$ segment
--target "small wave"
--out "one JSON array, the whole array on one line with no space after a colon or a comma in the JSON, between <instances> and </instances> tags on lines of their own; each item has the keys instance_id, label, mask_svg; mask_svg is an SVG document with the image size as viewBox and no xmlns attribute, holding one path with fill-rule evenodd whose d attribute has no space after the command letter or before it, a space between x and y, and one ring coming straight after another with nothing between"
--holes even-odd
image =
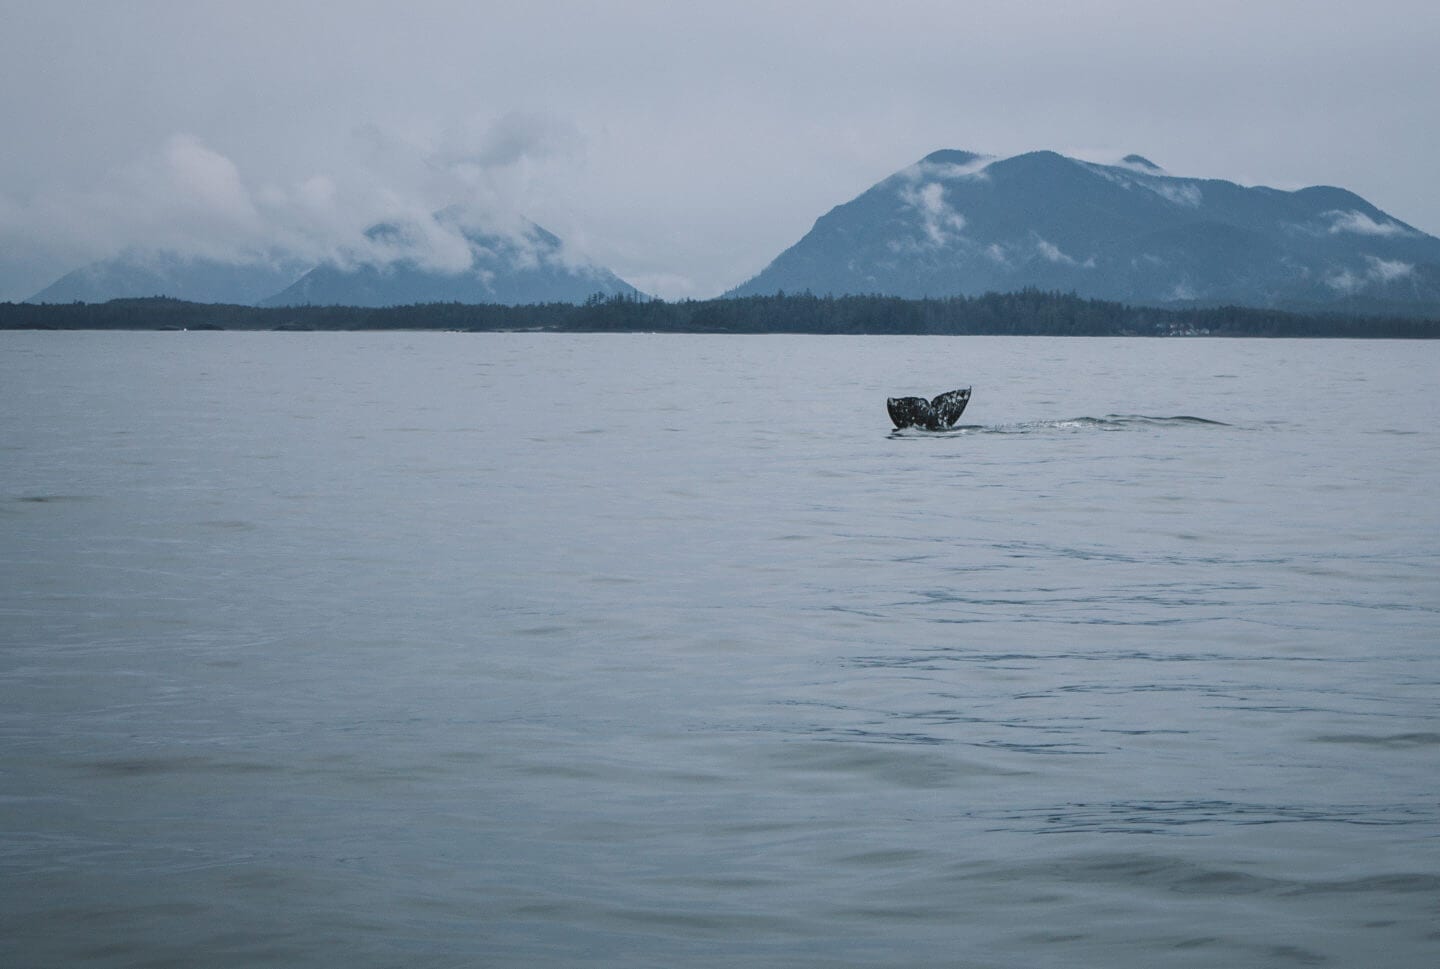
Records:
<instances>
[{"instance_id":1,"label":"small wave","mask_svg":"<svg viewBox=\"0 0 1440 969\"><path fill-rule=\"evenodd\" d=\"M1158 425L1205 425L1226 427L1230 425L1225 422L1188 415L1180 415L1164 417L1143 415L1121 415L1114 414L1106 416L1106 420L1122 423L1136 423Z\"/></svg>"},{"instance_id":2,"label":"small wave","mask_svg":"<svg viewBox=\"0 0 1440 969\"><path fill-rule=\"evenodd\" d=\"M1397 750L1440 746L1440 734L1428 732L1418 732L1388 735L1375 735L1347 734L1325 735L1314 738L1316 742L1338 744L1345 744Z\"/></svg>"},{"instance_id":3,"label":"small wave","mask_svg":"<svg viewBox=\"0 0 1440 969\"><path fill-rule=\"evenodd\" d=\"M1228 427L1233 426L1224 422L1190 415L1160 416L1129 414L1109 414L1102 417L1081 416L1067 419L1045 420L993 425L963 425L941 430L932 430L916 427L892 430L891 438L918 438L981 434L1028 434L1054 432L1081 432L1090 430L1117 431L1133 429L1196 426Z\"/></svg>"},{"instance_id":4,"label":"small wave","mask_svg":"<svg viewBox=\"0 0 1440 969\"><path fill-rule=\"evenodd\" d=\"M960 425L955 427L932 430L916 426L894 429L890 433L890 438L928 438L954 436L970 433L984 432L990 429L980 425Z\"/></svg>"},{"instance_id":5,"label":"small wave","mask_svg":"<svg viewBox=\"0 0 1440 969\"><path fill-rule=\"evenodd\" d=\"M993 813L976 812L975 816L1020 824L1017 829L1041 832L1093 832L1157 834L1200 826L1232 825L1249 826L1297 823L1326 823L1368 826L1432 825L1436 817L1427 804L1347 804L1317 805L1240 803L1218 800L1180 800L1172 801L1121 801L1106 803L1074 803Z\"/></svg>"},{"instance_id":6,"label":"small wave","mask_svg":"<svg viewBox=\"0 0 1440 969\"><path fill-rule=\"evenodd\" d=\"M31 504L40 504L82 502L94 500L93 496L69 494L28 494L17 496L13 499L17 502Z\"/></svg>"}]
</instances>

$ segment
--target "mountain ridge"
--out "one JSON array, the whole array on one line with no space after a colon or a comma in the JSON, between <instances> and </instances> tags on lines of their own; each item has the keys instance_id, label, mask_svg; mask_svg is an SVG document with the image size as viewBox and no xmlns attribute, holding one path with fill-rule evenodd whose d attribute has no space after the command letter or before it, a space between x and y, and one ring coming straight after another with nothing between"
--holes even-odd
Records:
<instances>
[{"instance_id":1,"label":"mountain ridge","mask_svg":"<svg viewBox=\"0 0 1440 969\"><path fill-rule=\"evenodd\" d=\"M727 292L727 297L800 290L834 294L873 293L911 298L969 295L1034 287L1147 305L1236 304L1271 307L1353 304L1357 300L1440 309L1440 241L1379 209L1355 193L1333 186L1312 186L1294 191L1242 186L1225 180L1171 175L1145 157L1132 153L1116 164L1094 163L1045 149L1002 158L959 149L942 149L891 175L819 217L810 231L752 278Z\"/></svg>"},{"instance_id":2,"label":"mountain ridge","mask_svg":"<svg viewBox=\"0 0 1440 969\"><path fill-rule=\"evenodd\" d=\"M162 296L202 302L252 304L293 283L309 266L298 259L283 257L258 257L250 262L186 256L166 250L145 250L131 249L113 258L94 262L70 271L25 301L33 303L102 303L112 299Z\"/></svg>"}]
</instances>

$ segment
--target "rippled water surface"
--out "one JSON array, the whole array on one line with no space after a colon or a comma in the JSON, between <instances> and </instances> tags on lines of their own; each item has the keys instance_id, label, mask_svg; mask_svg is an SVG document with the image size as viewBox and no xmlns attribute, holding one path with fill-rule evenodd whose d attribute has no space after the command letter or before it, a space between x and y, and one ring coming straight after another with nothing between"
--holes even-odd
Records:
<instances>
[{"instance_id":1,"label":"rippled water surface","mask_svg":"<svg viewBox=\"0 0 1440 969\"><path fill-rule=\"evenodd\" d=\"M4 966L563 967L1429 967L1440 963L1440 344L1398 342L474 334L10 333L0 333L0 958ZM975 386L958 431L891 433L883 399Z\"/></svg>"}]
</instances>

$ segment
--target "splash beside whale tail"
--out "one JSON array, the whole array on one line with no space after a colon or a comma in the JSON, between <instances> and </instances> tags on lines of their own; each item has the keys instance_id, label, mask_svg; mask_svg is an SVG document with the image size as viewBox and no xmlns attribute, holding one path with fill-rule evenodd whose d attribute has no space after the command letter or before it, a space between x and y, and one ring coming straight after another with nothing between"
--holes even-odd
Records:
<instances>
[{"instance_id":1,"label":"splash beside whale tail","mask_svg":"<svg viewBox=\"0 0 1440 969\"><path fill-rule=\"evenodd\" d=\"M928 430L944 430L953 427L964 411L971 395L971 387L943 393L928 401L920 397L892 397L887 399L888 412L897 430L915 426L922 427Z\"/></svg>"}]
</instances>

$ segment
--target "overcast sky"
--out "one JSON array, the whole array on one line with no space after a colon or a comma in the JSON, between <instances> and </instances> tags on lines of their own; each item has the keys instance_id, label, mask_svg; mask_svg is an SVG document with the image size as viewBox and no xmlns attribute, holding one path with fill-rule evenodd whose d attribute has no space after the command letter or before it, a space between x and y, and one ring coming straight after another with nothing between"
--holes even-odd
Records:
<instances>
[{"instance_id":1,"label":"overcast sky","mask_svg":"<svg viewBox=\"0 0 1440 969\"><path fill-rule=\"evenodd\" d=\"M960 148L1004 156L1044 147L1100 160L1139 152L1172 173L1291 188L1312 184L1343 185L1417 228L1440 235L1440 4L1432 0L1176 0L888 0L884 2L752 2L377 0L0 0L0 299L24 299L76 266L132 246L158 246L232 259L275 247L319 257L376 219L455 204L530 217L642 289L670 298L713 296L757 272L829 209L937 148Z\"/></svg>"}]
</instances>

